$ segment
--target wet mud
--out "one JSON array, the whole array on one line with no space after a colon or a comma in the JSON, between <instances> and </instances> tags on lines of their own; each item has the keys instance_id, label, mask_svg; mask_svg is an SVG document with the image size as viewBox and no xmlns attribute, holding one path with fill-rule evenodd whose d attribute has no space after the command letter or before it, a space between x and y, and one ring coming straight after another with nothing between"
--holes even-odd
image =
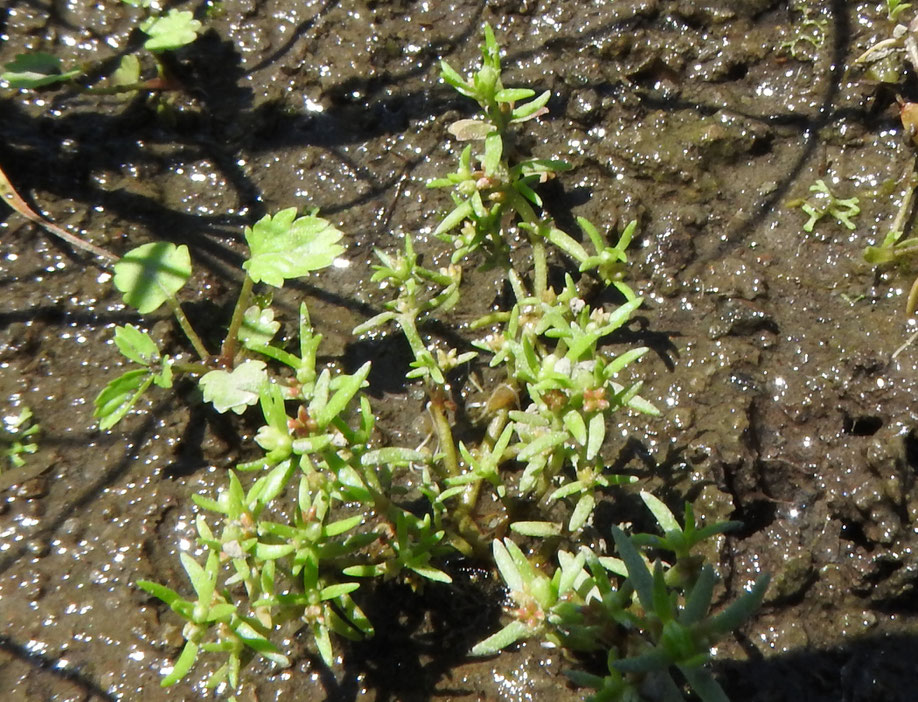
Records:
<instances>
[{"instance_id":1,"label":"wet mud","mask_svg":"<svg viewBox=\"0 0 918 702\"><path fill-rule=\"evenodd\" d=\"M549 211L565 226L582 214L607 231L634 218L640 222L629 281L647 297L638 321L616 344L651 346L640 367L645 396L665 411L660 419L622 416L609 456L673 506L688 498L706 519L739 519L745 527L712 547L728 600L766 571L774 580L759 615L716 649L716 670L733 701L812 700L863 702L912 700L918 625L918 417L914 408L918 345L908 343L918 324L904 315L909 271L876 269L862 261L863 247L881 241L892 223L915 152L898 119L895 93L918 95L913 79L890 89L850 70L855 57L892 31L883 2L735 0L442 0L227 0L217 5L184 1L207 26L204 36L173 58L183 89L162 98L78 95L66 91L0 92L0 166L27 200L56 222L117 253L153 239L189 244L197 272L185 294L188 312L215 346L238 284L242 226L283 207L317 208L347 234L346 263L285 290L277 304L289 313L305 298L330 358L350 368L374 358L369 394L392 443L422 440L423 401L404 383L405 347L393 337L354 341L349 330L380 309L387 296L370 283L372 249L396 250L399 233L412 232L428 257L440 248L428 238L448 200L424 184L451 169L459 149L445 128L473 108L436 79L440 57L465 70L476 62L481 25L491 23L505 52L505 84L552 90L550 113L528 129L521 146L538 156L566 158L575 168L542 191ZM92 399L123 363L111 341L115 324L143 323L166 348L178 348L180 337L167 316L140 319L122 305L106 270L8 210L0 214L0 413L29 406L43 430L22 480L5 465L0 500L0 697L13 700L203 700L202 670L166 691L158 683L182 646L180 620L133 584L144 578L187 589L176 552L194 542L192 493L216 491L227 468L244 459L253 428L204 409L190 386L156 396L109 433L93 428ZM376 588L363 604L379 632L371 641L339 646L339 665L325 669L306 637L292 636L293 667L280 672L257 660L246 669L242 700L567 700L587 695L567 684L563 656L532 643L482 662L465 654L498 624L502 594L488 573L470 567L456 572L453 588L430 587L420 596L396 585ZM44 49L76 63L98 54L114 58L141 45L136 10L116 4L8 0L0 11L0 64L26 49ZM852 231L827 216L805 233L806 214L786 203L806 196L817 178L862 207ZM462 324L494 303L495 285L487 273L474 273L465 292L470 306L443 323L462 342ZM628 512L610 500L608 519Z\"/></svg>"}]
</instances>

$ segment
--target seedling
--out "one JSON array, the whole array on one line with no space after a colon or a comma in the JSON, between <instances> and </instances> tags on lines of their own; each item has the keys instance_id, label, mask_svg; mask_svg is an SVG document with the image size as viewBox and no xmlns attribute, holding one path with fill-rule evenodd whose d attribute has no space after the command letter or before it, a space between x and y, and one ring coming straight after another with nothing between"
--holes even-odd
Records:
<instances>
[{"instance_id":1,"label":"seedling","mask_svg":"<svg viewBox=\"0 0 918 702\"><path fill-rule=\"evenodd\" d=\"M818 17L818 10L814 10L806 0L799 0L791 4L790 9L800 15L793 23L790 38L780 43L778 50L799 61L814 60L812 53L822 48L825 43L828 21L825 17Z\"/></svg>"},{"instance_id":2,"label":"seedling","mask_svg":"<svg viewBox=\"0 0 918 702\"><path fill-rule=\"evenodd\" d=\"M788 207L799 207L809 218L803 226L803 230L808 233L812 232L817 222L829 214L838 222L850 230L854 230L857 226L851 219L860 213L857 197L842 199L834 195L824 181L820 179L808 188L814 195L807 199L794 200L788 203Z\"/></svg>"},{"instance_id":3,"label":"seedling","mask_svg":"<svg viewBox=\"0 0 918 702\"><path fill-rule=\"evenodd\" d=\"M11 467L16 468L22 467L26 462L26 455L35 453L38 449L36 441L41 426L33 421L33 413L28 407L22 407L18 414L5 416L0 431L0 450Z\"/></svg>"}]
</instances>

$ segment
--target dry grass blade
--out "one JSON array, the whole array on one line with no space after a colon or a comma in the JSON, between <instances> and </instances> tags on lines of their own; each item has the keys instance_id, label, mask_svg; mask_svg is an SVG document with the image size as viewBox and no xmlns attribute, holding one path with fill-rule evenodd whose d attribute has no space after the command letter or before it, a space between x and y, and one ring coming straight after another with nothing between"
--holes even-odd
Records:
<instances>
[{"instance_id":1,"label":"dry grass blade","mask_svg":"<svg viewBox=\"0 0 918 702\"><path fill-rule=\"evenodd\" d=\"M71 245L113 262L118 260L118 256L102 248L88 242L66 231L43 217L34 211L29 206L15 190L4 172L0 168L0 197L14 210L26 218L42 227L47 231L65 241Z\"/></svg>"}]
</instances>

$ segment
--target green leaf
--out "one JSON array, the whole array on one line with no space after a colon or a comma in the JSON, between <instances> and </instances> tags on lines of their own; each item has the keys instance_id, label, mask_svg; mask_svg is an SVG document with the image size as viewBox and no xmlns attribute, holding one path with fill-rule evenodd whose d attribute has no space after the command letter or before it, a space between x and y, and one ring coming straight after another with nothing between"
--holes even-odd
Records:
<instances>
[{"instance_id":1,"label":"green leaf","mask_svg":"<svg viewBox=\"0 0 918 702\"><path fill-rule=\"evenodd\" d=\"M498 171L503 148L503 143L500 134L496 132L492 132L487 135L485 139L485 151L483 164L486 175L496 175Z\"/></svg>"},{"instance_id":2,"label":"green leaf","mask_svg":"<svg viewBox=\"0 0 918 702\"><path fill-rule=\"evenodd\" d=\"M152 364L159 352L155 343L149 335L131 324L121 327L116 327L114 341L117 347L125 357L141 365L148 366Z\"/></svg>"},{"instance_id":3,"label":"green leaf","mask_svg":"<svg viewBox=\"0 0 918 702\"><path fill-rule=\"evenodd\" d=\"M330 638L328 626L323 623L313 622L311 626L315 642L321 657L326 666L331 667L334 665L333 651Z\"/></svg>"},{"instance_id":4,"label":"green leaf","mask_svg":"<svg viewBox=\"0 0 918 702\"><path fill-rule=\"evenodd\" d=\"M521 122L538 117L544 114L548 111L546 105L551 96L550 91L546 91L529 102L519 106L514 109L511 114L511 122Z\"/></svg>"},{"instance_id":5,"label":"green leaf","mask_svg":"<svg viewBox=\"0 0 918 702\"><path fill-rule=\"evenodd\" d=\"M535 95L535 91L527 88L510 88L508 89L503 89L497 92L494 97L497 102L515 102L521 100L527 99Z\"/></svg>"},{"instance_id":6,"label":"green leaf","mask_svg":"<svg viewBox=\"0 0 918 702\"><path fill-rule=\"evenodd\" d=\"M123 56L118 67L112 75L111 80L115 86L132 86L137 84L140 80L140 62L138 57L134 54L128 54Z\"/></svg>"},{"instance_id":7,"label":"green leaf","mask_svg":"<svg viewBox=\"0 0 918 702\"><path fill-rule=\"evenodd\" d=\"M349 595L345 594L336 598L335 603L338 607L340 611L346 618L349 625L365 636L370 637L374 635L374 629L370 621ZM341 632L336 627L335 630Z\"/></svg>"},{"instance_id":8,"label":"green leaf","mask_svg":"<svg viewBox=\"0 0 918 702\"><path fill-rule=\"evenodd\" d=\"M408 565L409 569L430 580L447 584L452 583L452 578L447 574L440 570L430 566L417 564L418 565Z\"/></svg>"},{"instance_id":9,"label":"green leaf","mask_svg":"<svg viewBox=\"0 0 918 702\"><path fill-rule=\"evenodd\" d=\"M167 687L173 685L184 677L190 670L196 659L198 651L198 645L191 641L187 641L177 661L176 661L170 674L165 677L160 683L162 687Z\"/></svg>"},{"instance_id":10,"label":"green leaf","mask_svg":"<svg viewBox=\"0 0 918 702\"><path fill-rule=\"evenodd\" d=\"M615 660L613 664L616 670L625 673L650 673L656 671L666 670L671 662L666 652L661 649L654 649L642 655Z\"/></svg>"},{"instance_id":11,"label":"green leaf","mask_svg":"<svg viewBox=\"0 0 918 702\"><path fill-rule=\"evenodd\" d=\"M519 521L510 524L510 530L521 535L534 537L547 538L561 535L562 527L560 524L543 521Z\"/></svg>"},{"instance_id":12,"label":"green leaf","mask_svg":"<svg viewBox=\"0 0 918 702\"><path fill-rule=\"evenodd\" d=\"M215 552L211 551L208 557L208 563L203 568L192 556L185 552L179 554L180 560L186 572L199 599L199 603L206 607L210 606L215 586L215 580L212 576L210 565L211 557L216 558L217 556Z\"/></svg>"},{"instance_id":13,"label":"green leaf","mask_svg":"<svg viewBox=\"0 0 918 702\"><path fill-rule=\"evenodd\" d=\"M577 261L581 262L586 259L588 255L582 245L571 237L566 233L554 226L543 226L536 231L545 237L556 246L560 248Z\"/></svg>"},{"instance_id":14,"label":"green leaf","mask_svg":"<svg viewBox=\"0 0 918 702\"><path fill-rule=\"evenodd\" d=\"M522 592L525 587L523 577L505 545L499 540L495 539L492 544L492 551L495 563L502 577L508 588L512 591Z\"/></svg>"},{"instance_id":15,"label":"green leaf","mask_svg":"<svg viewBox=\"0 0 918 702\"><path fill-rule=\"evenodd\" d=\"M364 519L364 515L354 515L352 517L335 521L328 524L325 528L325 536L332 537L341 534L360 525Z\"/></svg>"},{"instance_id":16,"label":"green leaf","mask_svg":"<svg viewBox=\"0 0 918 702\"><path fill-rule=\"evenodd\" d=\"M251 257L243 263L243 267L255 282L264 282L275 287L282 287L284 280L305 276L311 271L329 266L345 249L337 243L344 235L326 220L313 216L297 217L295 207L280 211L274 216L267 215L250 228L246 227L245 236L251 251Z\"/></svg>"},{"instance_id":17,"label":"green leaf","mask_svg":"<svg viewBox=\"0 0 918 702\"><path fill-rule=\"evenodd\" d=\"M641 491L640 496L648 508L653 514L659 525L665 534L675 531L681 533L683 529L673 514L665 504L658 498L649 492Z\"/></svg>"},{"instance_id":18,"label":"green leaf","mask_svg":"<svg viewBox=\"0 0 918 702\"><path fill-rule=\"evenodd\" d=\"M758 609L767 590L770 578L767 574L763 574L756 581L751 590L746 592L722 611L710 619L706 625L714 634L725 635L737 629Z\"/></svg>"},{"instance_id":19,"label":"green leaf","mask_svg":"<svg viewBox=\"0 0 918 702\"><path fill-rule=\"evenodd\" d=\"M237 414L242 414L248 406L256 404L259 400L259 394L265 384L269 382L265 369L266 365L263 361L246 360L230 372L219 370L207 372L199 381L205 401L211 403L220 414L230 410Z\"/></svg>"},{"instance_id":20,"label":"green leaf","mask_svg":"<svg viewBox=\"0 0 918 702\"><path fill-rule=\"evenodd\" d=\"M474 99L476 95L475 91L445 60L441 60L441 78L455 89L461 94Z\"/></svg>"},{"instance_id":21,"label":"green leaf","mask_svg":"<svg viewBox=\"0 0 918 702\"><path fill-rule=\"evenodd\" d=\"M371 364L368 360L353 375L344 375L336 377L337 390L321 408L315 414L314 418L320 429L324 429L334 419L341 413L363 385L370 371Z\"/></svg>"},{"instance_id":22,"label":"green leaf","mask_svg":"<svg viewBox=\"0 0 918 702\"><path fill-rule=\"evenodd\" d=\"M457 140L464 141L483 140L490 134L496 131L496 127L491 123L476 119L461 119L451 124L447 129ZM451 181L447 181L444 185L449 185Z\"/></svg>"},{"instance_id":23,"label":"green leaf","mask_svg":"<svg viewBox=\"0 0 918 702\"><path fill-rule=\"evenodd\" d=\"M278 559L286 556L293 552L297 547L293 544L267 544L257 543L254 554L257 559L265 561Z\"/></svg>"},{"instance_id":24,"label":"green leaf","mask_svg":"<svg viewBox=\"0 0 918 702\"><path fill-rule=\"evenodd\" d=\"M508 624L501 630L484 640L475 645L470 652L470 656L486 656L496 654L501 650L527 636L529 633L528 627L521 621L513 621Z\"/></svg>"},{"instance_id":25,"label":"green leaf","mask_svg":"<svg viewBox=\"0 0 918 702\"><path fill-rule=\"evenodd\" d=\"M78 69L71 70L66 72L62 71L61 63L59 58L50 54L42 52L18 54L13 61L5 64L6 71L0 75L0 80L6 81L11 88L17 89L21 88L32 89L56 83L69 81L80 75L82 71Z\"/></svg>"},{"instance_id":26,"label":"green leaf","mask_svg":"<svg viewBox=\"0 0 918 702\"><path fill-rule=\"evenodd\" d=\"M685 677L692 689L703 702L731 702L720 686L709 672L699 667L682 665L677 666Z\"/></svg>"},{"instance_id":27,"label":"green leaf","mask_svg":"<svg viewBox=\"0 0 918 702\"><path fill-rule=\"evenodd\" d=\"M352 334L359 336L374 328L385 324L398 316L396 312L387 311L374 316L356 327L352 330Z\"/></svg>"},{"instance_id":28,"label":"green leaf","mask_svg":"<svg viewBox=\"0 0 918 702\"><path fill-rule=\"evenodd\" d=\"M592 460L597 456L602 446L605 436L605 418L602 413L598 413L591 418L589 424L589 436L586 451L586 456L587 460Z\"/></svg>"},{"instance_id":29,"label":"green leaf","mask_svg":"<svg viewBox=\"0 0 918 702\"><path fill-rule=\"evenodd\" d=\"M144 48L154 53L163 51L174 50L191 43L195 40L202 27L201 22L194 19L192 12L171 9L165 16L147 18L140 26L140 29L150 37L144 44Z\"/></svg>"},{"instance_id":30,"label":"green leaf","mask_svg":"<svg viewBox=\"0 0 918 702\"><path fill-rule=\"evenodd\" d=\"M153 382L159 387L167 389L172 387L173 379L173 375L172 371L173 361L170 357L166 356L162 360L159 373L155 373L153 377Z\"/></svg>"},{"instance_id":31,"label":"green leaf","mask_svg":"<svg viewBox=\"0 0 918 702\"><path fill-rule=\"evenodd\" d=\"M179 594L170 588L154 582L143 580L138 580L136 584L147 593L159 599L172 608L175 603L183 600Z\"/></svg>"},{"instance_id":32,"label":"green leaf","mask_svg":"<svg viewBox=\"0 0 918 702\"><path fill-rule=\"evenodd\" d=\"M575 532L581 529L586 523L590 517L595 506L595 496L591 493L583 493L579 499L571 515L568 527L571 532Z\"/></svg>"},{"instance_id":33,"label":"green leaf","mask_svg":"<svg viewBox=\"0 0 918 702\"><path fill-rule=\"evenodd\" d=\"M551 450L564 442L567 438L567 432L550 431L544 434L532 441L521 450L518 455L518 459L522 461L526 461L540 454Z\"/></svg>"},{"instance_id":34,"label":"green leaf","mask_svg":"<svg viewBox=\"0 0 918 702\"><path fill-rule=\"evenodd\" d=\"M347 594L356 590L360 587L359 583L339 583L322 588L320 595L320 600L327 600L334 599Z\"/></svg>"},{"instance_id":35,"label":"green leaf","mask_svg":"<svg viewBox=\"0 0 918 702\"><path fill-rule=\"evenodd\" d=\"M362 466L387 465L404 466L414 463L428 463L431 458L430 454L415 450L397 447L386 447L369 451L361 456L360 462Z\"/></svg>"},{"instance_id":36,"label":"green leaf","mask_svg":"<svg viewBox=\"0 0 918 702\"><path fill-rule=\"evenodd\" d=\"M277 647L269 640L259 632L245 620L241 618L231 625L234 631L243 641L245 645L280 666L285 667L290 665L289 659L284 655L279 653Z\"/></svg>"},{"instance_id":37,"label":"green leaf","mask_svg":"<svg viewBox=\"0 0 918 702\"><path fill-rule=\"evenodd\" d=\"M660 410L650 402L638 395L634 395L626 403L629 408L639 412L653 416L660 416Z\"/></svg>"},{"instance_id":38,"label":"green leaf","mask_svg":"<svg viewBox=\"0 0 918 702\"><path fill-rule=\"evenodd\" d=\"M243 321L239 329L238 337L245 347L260 346L268 344L280 328L281 324L274 319L274 311L270 308L261 309L256 304L245 310Z\"/></svg>"},{"instance_id":39,"label":"green leaf","mask_svg":"<svg viewBox=\"0 0 918 702\"><path fill-rule=\"evenodd\" d=\"M450 231L466 219L471 217L473 213L473 207L470 201L464 201L459 204L444 218L433 232L434 236Z\"/></svg>"},{"instance_id":40,"label":"green leaf","mask_svg":"<svg viewBox=\"0 0 918 702\"><path fill-rule=\"evenodd\" d=\"M174 297L176 292L185 284L192 273L190 255L187 245L177 246L167 242L151 242L131 250L114 265L115 272L113 280L114 285L123 295L124 302L137 310L142 314L147 314L156 310L167 300Z\"/></svg>"},{"instance_id":41,"label":"green leaf","mask_svg":"<svg viewBox=\"0 0 918 702\"><path fill-rule=\"evenodd\" d=\"M384 567L380 565L355 565L342 569L342 573L349 576L358 577L373 577L382 574L386 572Z\"/></svg>"},{"instance_id":42,"label":"green leaf","mask_svg":"<svg viewBox=\"0 0 918 702\"><path fill-rule=\"evenodd\" d=\"M102 430L109 429L122 419L153 382L154 376L146 369L135 369L126 372L116 379L108 383L95 399L93 416L100 420L99 425Z\"/></svg>"},{"instance_id":43,"label":"green leaf","mask_svg":"<svg viewBox=\"0 0 918 702\"><path fill-rule=\"evenodd\" d=\"M646 611L653 611L654 603L654 588L653 577L645 562L627 535L617 527L612 526L611 530L616 546L628 572L629 579L638 595L641 604Z\"/></svg>"},{"instance_id":44,"label":"green leaf","mask_svg":"<svg viewBox=\"0 0 918 702\"><path fill-rule=\"evenodd\" d=\"M711 603L716 579L716 575L712 567L708 564L704 564L693 587L687 596L684 607L678 618L681 624L689 626L701 621L707 613Z\"/></svg>"}]
</instances>

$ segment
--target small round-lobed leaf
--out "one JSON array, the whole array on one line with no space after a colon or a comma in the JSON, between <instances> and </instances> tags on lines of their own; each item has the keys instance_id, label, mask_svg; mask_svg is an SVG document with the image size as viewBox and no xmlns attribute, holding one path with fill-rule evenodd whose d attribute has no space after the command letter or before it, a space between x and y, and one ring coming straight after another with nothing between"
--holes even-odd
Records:
<instances>
[{"instance_id":1,"label":"small round-lobed leaf","mask_svg":"<svg viewBox=\"0 0 918 702\"><path fill-rule=\"evenodd\" d=\"M123 294L124 302L137 310L142 314L153 312L174 295L185 283L192 273L189 249L184 245L177 246L167 242L152 242L131 250L115 264L114 286Z\"/></svg>"},{"instance_id":2,"label":"small round-lobed leaf","mask_svg":"<svg viewBox=\"0 0 918 702\"><path fill-rule=\"evenodd\" d=\"M144 48L154 53L164 51L174 50L191 43L195 40L202 26L201 22L194 19L192 12L172 9L164 16L150 18L141 24L140 29L151 37L144 43Z\"/></svg>"}]
</instances>

